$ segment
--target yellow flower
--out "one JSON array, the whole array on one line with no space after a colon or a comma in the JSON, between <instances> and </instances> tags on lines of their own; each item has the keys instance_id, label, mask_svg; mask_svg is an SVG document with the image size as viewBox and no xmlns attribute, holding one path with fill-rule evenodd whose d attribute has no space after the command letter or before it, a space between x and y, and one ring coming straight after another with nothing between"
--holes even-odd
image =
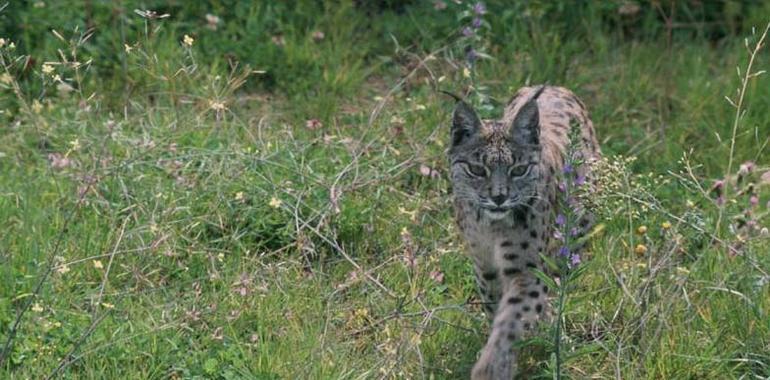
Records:
<instances>
[{"instance_id":1,"label":"yellow flower","mask_svg":"<svg viewBox=\"0 0 770 380\"><path fill-rule=\"evenodd\" d=\"M133 49L134 48L127 44L124 44L124 49L127 54L131 53L131 52Z\"/></svg>"},{"instance_id":2,"label":"yellow flower","mask_svg":"<svg viewBox=\"0 0 770 380\"><path fill-rule=\"evenodd\" d=\"M470 70L466 67L464 68L463 69L463 76L466 78L470 78L471 74Z\"/></svg>"},{"instance_id":3,"label":"yellow flower","mask_svg":"<svg viewBox=\"0 0 770 380\"><path fill-rule=\"evenodd\" d=\"M42 312L44 310L42 306L41 307L38 303L34 303L32 307L31 308L32 311L37 312Z\"/></svg>"},{"instance_id":4,"label":"yellow flower","mask_svg":"<svg viewBox=\"0 0 770 380\"><path fill-rule=\"evenodd\" d=\"M31 107L34 113L39 114L42 110L43 107L41 103L40 103L36 98L31 106Z\"/></svg>"},{"instance_id":5,"label":"yellow flower","mask_svg":"<svg viewBox=\"0 0 770 380\"><path fill-rule=\"evenodd\" d=\"M101 305L106 308L109 309L113 309L115 307L114 304L103 302Z\"/></svg>"},{"instance_id":6,"label":"yellow flower","mask_svg":"<svg viewBox=\"0 0 770 380\"><path fill-rule=\"evenodd\" d=\"M183 38L183 42L186 46L190 47L193 45L194 41L194 39L190 36L186 34L185 34Z\"/></svg>"},{"instance_id":7,"label":"yellow flower","mask_svg":"<svg viewBox=\"0 0 770 380\"><path fill-rule=\"evenodd\" d=\"M93 264L94 268L99 269L103 269L103 265L101 261L99 260L93 260Z\"/></svg>"},{"instance_id":8,"label":"yellow flower","mask_svg":"<svg viewBox=\"0 0 770 380\"><path fill-rule=\"evenodd\" d=\"M238 201L242 201L244 198L244 193L241 191L240 191L235 194L235 200Z\"/></svg>"},{"instance_id":9,"label":"yellow flower","mask_svg":"<svg viewBox=\"0 0 770 380\"><path fill-rule=\"evenodd\" d=\"M274 208L278 208L281 207L282 203L283 202L279 199L274 197L272 197L269 203L270 206Z\"/></svg>"},{"instance_id":10,"label":"yellow flower","mask_svg":"<svg viewBox=\"0 0 770 380\"><path fill-rule=\"evenodd\" d=\"M61 265L57 270L58 273L63 274L64 274L70 271L70 268L66 265Z\"/></svg>"},{"instance_id":11,"label":"yellow flower","mask_svg":"<svg viewBox=\"0 0 770 380\"><path fill-rule=\"evenodd\" d=\"M48 75L54 72L54 70L55 70L53 66L49 64L43 64L42 68L42 72L47 75Z\"/></svg>"},{"instance_id":12,"label":"yellow flower","mask_svg":"<svg viewBox=\"0 0 770 380\"><path fill-rule=\"evenodd\" d=\"M644 255L646 252L647 254L648 248L643 244L638 244L635 248L635 253L640 256Z\"/></svg>"},{"instance_id":13,"label":"yellow flower","mask_svg":"<svg viewBox=\"0 0 770 380\"><path fill-rule=\"evenodd\" d=\"M647 231L647 227L643 225L638 227L637 232L640 235L642 235L646 233Z\"/></svg>"},{"instance_id":14,"label":"yellow flower","mask_svg":"<svg viewBox=\"0 0 770 380\"><path fill-rule=\"evenodd\" d=\"M661 224L661 227L665 230L671 229L672 225L670 222L666 221Z\"/></svg>"}]
</instances>

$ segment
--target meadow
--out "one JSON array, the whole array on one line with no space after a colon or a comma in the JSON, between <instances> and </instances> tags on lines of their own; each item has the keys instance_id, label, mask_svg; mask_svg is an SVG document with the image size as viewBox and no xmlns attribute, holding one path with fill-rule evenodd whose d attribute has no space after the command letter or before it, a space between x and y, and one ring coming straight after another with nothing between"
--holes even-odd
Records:
<instances>
[{"instance_id":1,"label":"meadow","mask_svg":"<svg viewBox=\"0 0 770 380\"><path fill-rule=\"evenodd\" d=\"M496 118L516 88L541 82L570 88L588 105L606 159L596 167L602 187L592 198L599 220L573 282L565 283L559 335L547 324L525 344L521 378L624 379L770 379L770 151L770 51L767 47L770 5L760 1L638 1L598 2L546 1L389 1L67 1L0 2L0 379L142 379L465 379L486 339L488 323L477 298L472 269L453 222L446 153L453 100L438 90L461 94L488 118Z\"/></svg>"}]
</instances>

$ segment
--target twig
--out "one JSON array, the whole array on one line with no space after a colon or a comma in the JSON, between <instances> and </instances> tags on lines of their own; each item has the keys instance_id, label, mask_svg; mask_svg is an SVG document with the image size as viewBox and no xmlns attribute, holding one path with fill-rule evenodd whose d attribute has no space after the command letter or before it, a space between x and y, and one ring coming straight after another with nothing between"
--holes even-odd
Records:
<instances>
[{"instance_id":1,"label":"twig","mask_svg":"<svg viewBox=\"0 0 770 380\"><path fill-rule=\"evenodd\" d=\"M736 109L733 123L727 169L724 178L727 179L732 171L735 149L735 144L739 122L742 116L744 100L749 79L756 76L760 73L752 73L753 64L758 53L761 48L770 28L770 23L768 23L753 50L749 50L748 40L745 40L745 45L749 52L749 61L747 65L746 70L742 78L742 83L737 104L734 105ZM723 217L724 212L727 202L725 202L720 206L714 234L718 235ZM727 193L730 187L726 185L723 190L724 192L723 197L727 200ZM740 78L740 69L738 72Z\"/></svg>"}]
</instances>

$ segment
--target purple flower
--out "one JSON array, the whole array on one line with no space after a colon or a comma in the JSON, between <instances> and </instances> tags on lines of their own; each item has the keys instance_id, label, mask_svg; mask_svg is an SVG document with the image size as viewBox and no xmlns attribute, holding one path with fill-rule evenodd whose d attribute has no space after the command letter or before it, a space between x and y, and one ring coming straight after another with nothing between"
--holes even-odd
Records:
<instances>
[{"instance_id":1,"label":"purple flower","mask_svg":"<svg viewBox=\"0 0 770 380\"><path fill-rule=\"evenodd\" d=\"M567 186L565 182L560 182L558 185L558 190L561 192L566 192Z\"/></svg>"},{"instance_id":2,"label":"purple flower","mask_svg":"<svg viewBox=\"0 0 770 380\"><path fill-rule=\"evenodd\" d=\"M576 227L573 227L570 231L570 236L573 237L577 237L581 232L580 228Z\"/></svg>"},{"instance_id":3,"label":"purple flower","mask_svg":"<svg viewBox=\"0 0 770 380\"><path fill-rule=\"evenodd\" d=\"M481 18L477 17L473 19L472 24L471 24L474 29L478 29L482 26L482 22Z\"/></svg>"},{"instance_id":4,"label":"purple flower","mask_svg":"<svg viewBox=\"0 0 770 380\"><path fill-rule=\"evenodd\" d=\"M466 53L466 61L472 64L478 59L478 55L475 49L471 48L469 48Z\"/></svg>"},{"instance_id":5,"label":"purple flower","mask_svg":"<svg viewBox=\"0 0 770 380\"><path fill-rule=\"evenodd\" d=\"M580 186L584 185L586 181L586 177L583 175L579 175L577 176L576 177L574 183L576 186Z\"/></svg>"},{"instance_id":6,"label":"purple flower","mask_svg":"<svg viewBox=\"0 0 770 380\"><path fill-rule=\"evenodd\" d=\"M569 174L573 172L573 168L571 164L566 164L563 169L563 173L565 174Z\"/></svg>"},{"instance_id":7,"label":"purple flower","mask_svg":"<svg viewBox=\"0 0 770 380\"><path fill-rule=\"evenodd\" d=\"M561 256L565 257L569 257L571 252L570 251L566 246L561 246L558 252L558 254Z\"/></svg>"},{"instance_id":8,"label":"purple flower","mask_svg":"<svg viewBox=\"0 0 770 380\"><path fill-rule=\"evenodd\" d=\"M553 235L554 239L558 240L563 241L563 236L561 232L555 229Z\"/></svg>"},{"instance_id":9,"label":"purple flower","mask_svg":"<svg viewBox=\"0 0 770 380\"><path fill-rule=\"evenodd\" d=\"M465 37L470 37L474 35L474 30L467 26L463 28L462 33Z\"/></svg>"},{"instance_id":10,"label":"purple flower","mask_svg":"<svg viewBox=\"0 0 770 380\"><path fill-rule=\"evenodd\" d=\"M755 195L752 195L749 200L749 202L752 207L757 206L759 202L759 198Z\"/></svg>"},{"instance_id":11,"label":"purple flower","mask_svg":"<svg viewBox=\"0 0 770 380\"><path fill-rule=\"evenodd\" d=\"M716 200L716 204L720 206L724 205L725 201L725 197L720 195Z\"/></svg>"},{"instance_id":12,"label":"purple flower","mask_svg":"<svg viewBox=\"0 0 770 380\"><path fill-rule=\"evenodd\" d=\"M478 2L474 5L473 10L473 12L478 15L482 15L486 13L486 8L483 2Z\"/></svg>"},{"instance_id":13,"label":"purple flower","mask_svg":"<svg viewBox=\"0 0 770 380\"><path fill-rule=\"evenodd\" d=\"M562 214L558 214L555 220L555 224L558 226L562 226L565 225L566 221L566 219L564 215Z\"/></svg>"},{"instance_id":14,"label":"purple flower","mask_svg":"<svg viewBox=\"0 0 770 380\"><path fill-rule=\"evenodd\" d=\"M570 260L571 264L573 267L578 265L581 263L581 259L579 255L577 254L572 254Z\"/></svg>"}]
</instances>

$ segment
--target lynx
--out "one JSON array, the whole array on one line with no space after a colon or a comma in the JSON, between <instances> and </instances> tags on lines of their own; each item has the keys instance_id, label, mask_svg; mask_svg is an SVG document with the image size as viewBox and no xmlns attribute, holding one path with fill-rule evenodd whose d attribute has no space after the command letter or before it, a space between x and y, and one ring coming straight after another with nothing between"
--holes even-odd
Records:
<instances>
[{"instance_id":1,"label":"lynx","mask_svg":"<svg viewBox=\"0 0 770 380\"><path fill-rule=\"evenodd\" d=\"M491 332L471 375L472 379L510 380L515 373L518 353L513 350L514 343L527 335L548 312L548 288L532 273L532 269L545 270L540 255L555 256L555 246L550 246L554 218L556 214L557 178L564 165L571 123L579 124L581 153L588 160L599 158L600 152L592 124L584 105L571 91L561 87L540 86L521 88L506 107L500 120L481 120L467 103L459 99L453 111L449 155L456 221L474 265L480 297L491 320ZM589 165L581 165L579 174L586 175ZM580 221L587 228L588 221Z\"/></svg>"}]
</instances>

